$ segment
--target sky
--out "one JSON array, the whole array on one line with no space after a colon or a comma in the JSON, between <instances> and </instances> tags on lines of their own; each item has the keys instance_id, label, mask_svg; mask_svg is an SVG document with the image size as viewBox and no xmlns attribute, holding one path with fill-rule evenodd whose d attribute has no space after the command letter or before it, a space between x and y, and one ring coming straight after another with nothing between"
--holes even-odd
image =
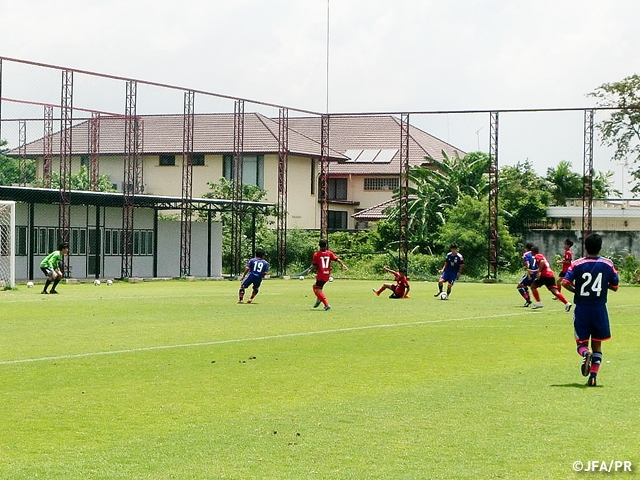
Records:
<instances>
[{"instance_id":1,"label":"sky","mask_svg":"<svg viewBox=\"0 0 640 480\"><path fill-rule=\"evenodd\" d=\"M403 112L567 108L595 107L594 99L585 96L604 83L617 81L638 72L637 21L640 16L640 3L636 0L539 0L535 1L461 0L180 0L0 0L0 56L179 86L320 112ZM524 133L504 141L520 145L513 154L504 155L506 163L530 159L541 173L569 155L576 171L582 168L582 112L571 118L570 132L580 132L571 153L565 153L561 146L547 142L537 155L534 147L549 125L557 131L565 120L522 120L528 133L530 147ZM489 121L448 116L431 129L444 140L462 143L461 149L488 149ZM609 155L597 151L596 168L617 170L616 181L623 179L619 166L608 164Z\"/></svg>"}]
</instances>

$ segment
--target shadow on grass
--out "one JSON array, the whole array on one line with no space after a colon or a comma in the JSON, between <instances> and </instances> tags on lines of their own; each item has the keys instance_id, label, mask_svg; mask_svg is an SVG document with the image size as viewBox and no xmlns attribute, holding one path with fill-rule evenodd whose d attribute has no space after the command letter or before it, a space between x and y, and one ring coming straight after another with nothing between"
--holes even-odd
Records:
<instances>
[{"instance_id":1,"label":"shadow on grass","mask_svg":"<svg viewBox=\"0 0 640 480\"><path fill-rule=\"evenodd\" d=\"M569 383L567 384L553 384L549 386L553 387L574 388L580 388L584 389L589 388L601 388L600 384L595 386L596 387L590 387L586 384L582 383Z\"/></svg>"}]
</instances>

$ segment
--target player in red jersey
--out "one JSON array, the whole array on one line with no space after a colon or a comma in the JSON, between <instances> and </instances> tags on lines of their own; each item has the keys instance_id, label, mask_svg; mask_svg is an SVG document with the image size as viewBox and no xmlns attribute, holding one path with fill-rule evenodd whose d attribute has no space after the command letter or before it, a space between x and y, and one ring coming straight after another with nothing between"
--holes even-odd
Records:
<instances>
[{"instance_id":1,"label":"player in red jersey","mask_svg":"<svg viewBox=\"0 0 640 480\"><path fill-rule=\"evenodd\" d=\"M559 292L561 292L562 279L563 279L570 267L573 260L573 257L571 249L573 245L573 241L567 238L563 244L564 252L562 258L555 263L561 265L561 271L558 277L557 282L557 287Z\"/></svg>"},{"instance_id":2,"label":"player in red jersey","mask_svg":"<svg viewBox=\"0 0 640 480\"><path fill-rule=\"evenodd\" d=\"M540 295L537 289L544 285L556 297L565 305L565 311L570 312L572 305L558 289L556 285L555 273L551 268L549 263L545 256L539 252L538 246L534 246L531 250L538 268L538 276L534 283L531 286L532 293L536 301L531 308L534 309L542 308L543 304L540 299ZM534 271L529 272L533 273Z\"/></svg>"},{"instance_id":3,"label":"player in red jersey","mask_svg":"<svg viewBox=\"0 0 640 480\"><path fill-rule=\"evenodd\" d=\"M313 287L313 291L317 299L313 307L316 308L322 303L324 306L324 310L329 310L331 307L323 291L324 284L331 278L331 264L333 261L337 262L342 266L343 270L349 269L338 256L327 248L327 241L322 238L319 242L319 250L314 253L310 273L316 273L316 281Z\"/></svg>"},{"instance_id":4,"label":"player in red jersey","mask_svg":"<svg viewBox=\"0 0 640 480\"><path fill-rule=\"evenodd\" d=\"M374 293L379 296L385 289L390 289L392 293L389 298L409 298L410 285L409 284L406 270L402 269L395 271L384 265L383 269L388 272L393 274L396 282L395 284L387 283L384 284L378 289L373 288Z\"/></svg>"}]
</instances>

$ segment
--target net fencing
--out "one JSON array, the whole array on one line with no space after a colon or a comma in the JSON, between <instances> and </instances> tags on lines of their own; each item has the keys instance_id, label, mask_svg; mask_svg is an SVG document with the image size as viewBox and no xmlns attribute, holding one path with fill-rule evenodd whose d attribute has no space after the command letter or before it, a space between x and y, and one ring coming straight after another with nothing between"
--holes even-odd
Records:
<instances>
[{"instance_id":1,"label":"net fencing","mask_svg":"<svg viewBox=\"0 0 640 480\"><path fill-rule=\"evenodd\" d=\"M15 288L15 241L14 237L15 233L15 202L0 201L0 289Z\"/></svg>"}]
</instances>

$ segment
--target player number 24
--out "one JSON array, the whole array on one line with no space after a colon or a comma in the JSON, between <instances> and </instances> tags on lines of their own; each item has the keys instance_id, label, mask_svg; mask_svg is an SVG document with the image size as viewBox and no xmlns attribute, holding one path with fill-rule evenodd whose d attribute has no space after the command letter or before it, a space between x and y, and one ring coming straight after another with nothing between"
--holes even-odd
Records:
<instances>
[{"instance_id":1,"label":"player number 24","mask_svg":"<svg viewBox=\"0 0 640 480\"><path fill-rule=\"evenodd\" d=\"M602 272L598 273L594 280L592 273L586 272L581 276L584 281L580 289L580 296L590 296L592 292L596 293L596 296L600 296L602 289Z\"/></svg>"}]
</instances>

